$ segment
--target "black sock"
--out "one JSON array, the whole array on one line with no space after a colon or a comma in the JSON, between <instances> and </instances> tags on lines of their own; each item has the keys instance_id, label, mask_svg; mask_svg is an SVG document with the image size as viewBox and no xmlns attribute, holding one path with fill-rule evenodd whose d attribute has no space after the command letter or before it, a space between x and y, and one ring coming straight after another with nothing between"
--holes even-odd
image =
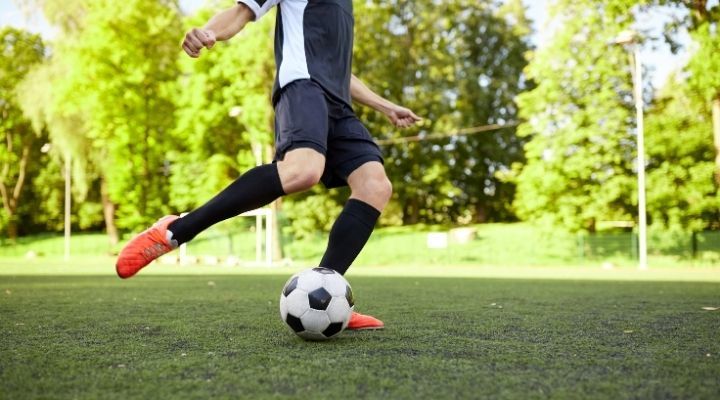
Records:
<instances>
[{"instance_id":1,"label":"black sock","mask_svg":"<svg viewBox=\"0 0 720 400\"><path fill-rule=\"evenodd\" d=\"M278 174L277 165L273 163L255 167L242 175L216 196L199 208L171 223L168 228L173 234L172 238L180 244L190 241L198 234L212 225L245 212L264 206L281 196L285 194Z\"/></svg>"},{"instance_id":2,"label":"black sock","mask_svg":"<svg viewBox=\"0 0 720 400\"><path fill-rule=\"evenodd\" d=\"M331 229L328 242L328 246L319 266L333 269L342 274L345 273L364 246L369 238L380 215L380 211L365 202L355 199L349 199L344 208Z\"/></svg>"}]
</instances>

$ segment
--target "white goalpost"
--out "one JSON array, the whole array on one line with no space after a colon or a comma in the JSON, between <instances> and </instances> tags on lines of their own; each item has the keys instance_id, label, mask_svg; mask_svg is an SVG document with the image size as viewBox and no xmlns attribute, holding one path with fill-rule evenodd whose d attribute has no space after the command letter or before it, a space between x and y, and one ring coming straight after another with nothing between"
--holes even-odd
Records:
<instances>
[{"instance_id":1,"label":"white goalpost","mask_svg":"<svg viewBox=\"0 0 720 400\"><path fill-rule=\"evenodd\" d=\"M255 217L255 256L254 265L265 266L271 266L273 262L273 210L268 207L248 211L237 216L240 217ZM179 248L179 255L178 260L183 266L194 262L194 256L189 255L188 247L188 243L183 243ZM235 254L229 254L228 259L232 258L239 262L240 258ZM214 255L201 255L199 256L214 257ZM235 264L235 262L231 262L230 264ZM181 216L188 214L184 213Z\"/></svg>"}]
</instances>

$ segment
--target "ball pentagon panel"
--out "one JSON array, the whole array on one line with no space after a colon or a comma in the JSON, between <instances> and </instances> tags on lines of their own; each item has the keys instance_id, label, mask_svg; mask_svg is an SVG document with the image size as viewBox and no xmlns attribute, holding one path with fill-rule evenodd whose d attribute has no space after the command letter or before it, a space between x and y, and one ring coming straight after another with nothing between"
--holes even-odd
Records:
<instances>
[{"instance_id":1,"label":"ball pentagon panel","mask_svg":"<svg viewBox=\"0 0 720 400\"><path fill-rule=\"evenodd\" d=\"M333 297L325 288L321 287L312 291L308 293L308 297L310 308L316 310L325 310L328 306Z\"/></svg>"},{"instance_id":2,"label":"ball pentagon panel","mask_svg":"<svg viewBox=\"0 0 720 400\"><path fill-rule=\"evenodd\" d=\"M289 314L288 314L285 321L290 328L296 333L300 333L304 331L305 329L303 324L300 318L298 318Z\"/></svg>"},{"instance_id":3,"label":"ball pentagon panel","mask_svg":"<svg viewBox=\"0 0 720 400\"><path fill-rule=\"evenodd\" d=\"M344 327L342 322L332 322L322 333L325 337L329 338L341 332L344 328Z\"/></svg>"},{"instance_id":4,"label":"ball pentagon panel","mask_svg":"<svg viewBox=\"0 0 720 400\"><path fill-rule=\"evenodd\" d=\"M294 276L289 279L289 280L284 287L283 291L281 292L286 296L288 296L297 286L298 280L298 276Z\"/></svg>"},{"instance_id":5,"label":"ball pentagon panel","mask_svg":"<svg viewBox=\"0 0 720 400\"><path fill-rule=\"evenodd\" d=\"M330 268L322 267L316 267L312 269L314 271L325 275L329 275L338 274L337 271L334 270Z\"/></svg>"}]
</instances>

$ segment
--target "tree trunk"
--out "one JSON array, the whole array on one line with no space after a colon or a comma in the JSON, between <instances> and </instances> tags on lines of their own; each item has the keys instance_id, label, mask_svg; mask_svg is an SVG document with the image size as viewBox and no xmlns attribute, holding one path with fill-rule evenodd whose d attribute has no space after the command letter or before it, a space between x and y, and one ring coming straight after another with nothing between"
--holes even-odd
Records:
<instances>
[{"instance_id":1,"label":"tree trunk","mask_svg":"<svg viewBox=\"0 0 720 400\"><path fill-rule=\"evenodd\" d=\"M413 225L418 223L419 219L419 201L416 196L412 196L414 197L409 198L403 207L403 225Z\"/></svg>"},{"instance_id":2,"label":"tree trunk","mask_svg":"<svg viewBox=\"0 0 720 400\"><path fill-rule=\"evenodd\" d=\"M113 247L117 245L119 241L119 236L117 228L114 221L115 206L110 199L107 190L107 185L104 179L101 179L101 199L106 230L110 246Z\"/></svg>"},{"instance_id":3,"label":"tree trunk","mask_svg":"<svg viewBox=\"0 0 720 400\"><path fill-rule=\"evenodd\" d=\"M408 225L409 207L408 203L407 202L402 205L402 225Z\"/></svg>"},{"instance_id":4,"label":"tree trunk","mask_svg":"<svg viewBox=\"0 0 720 400\"><path fill-rule=\"evenodd\" d=\"M280 261L283 259L282 246L282 242L281 231L279 221L279 212L281 208L282 198L280 198L269 205L272 211L273 218L272 219L272 226L269 228L273 230L272 239L273 237L272 250L272 261Z\"/></svg>"},{"instance_id":5,"label":"tree trunk","mask_svg":"<svg viewBox=\"0 0 720 400\"><path fill-rule=\"evenodd\" d=\"M718 186L720 186L720 94L712 100L712 114L714 137L714 143L716 151L716 158L715 181Z\"/></svg>"},{"instance_id":6,"label":"tree trunk","mask_svg":"<svg viewBox=\"0 0 720 400\"><path fill-rule=\"evenodd\" d=\"M8 213L9 215L9 219L7 227L7 231L8 235L9 243L14 245L16 242L18 235L18 227L13 213Z\"/></svg>"},{"instance_id":7,"label":"tree trunk","mask_svg":"<svg viewBox=\"0 0 720 400\"><path fill-rule=\"evenodd\" d=\"M15 216L24 184L29 157L31 144L27 143L23 147L19 163L17 180L11 192L5 181L7 177L9 169L9 164L5 164L0 175L0 194L2 198L2 203L9 217L7 228L8 236L10 243L15 243L18 235L17 221L15 220ZM7 138L7 150L12 153L12 138L8 133Z\"/></svg>"},{"instance_id":8,"label":"tree trunk","mask_svg":"<svg viewBox=\"0 0 720 400\"><path fill-rule=\"evenodd\" d=\"M475 213L474 218L473 218L476 223L486 223L488 220L488 214L487 207L483 205L478 204L476 205L475 206Z\"/></svg>"}]
</instances>

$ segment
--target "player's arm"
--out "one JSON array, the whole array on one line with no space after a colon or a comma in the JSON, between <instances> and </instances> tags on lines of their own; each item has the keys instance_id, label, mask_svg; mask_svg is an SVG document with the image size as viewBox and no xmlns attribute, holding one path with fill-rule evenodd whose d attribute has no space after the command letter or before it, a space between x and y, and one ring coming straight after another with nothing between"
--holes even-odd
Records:
<instances>
[{"instance_id":1,"label":"player's arm","mask_svg":"<svg viewBox=\"0 0 720 400\"><path fill-rule=\"evenodd\" d=\"M411 126L423 119L416 115L409 109L398 105L382 97L374 92L369 88L358 78L352 74L350 85L351 96L353 100L359 103L370 107L386 115L393 125L403 128Z\"/></svg>"},{"instance_id":2,"label":"player's arm","mask_svg":"<svg viewBox=\"0 0 720 400\"><path fill-rule=\"evenodd\" d=\"M247 5L240 3L213 16L203 28L195 28L187 33L183 42L182 47L187 54L191 57L196 58L200 55L200 50L205 47L209 49L212 48L216 41L223 41L228 40L241 31L247 23L255 19L255 14Z\"/></svg>"}]
</instances>

